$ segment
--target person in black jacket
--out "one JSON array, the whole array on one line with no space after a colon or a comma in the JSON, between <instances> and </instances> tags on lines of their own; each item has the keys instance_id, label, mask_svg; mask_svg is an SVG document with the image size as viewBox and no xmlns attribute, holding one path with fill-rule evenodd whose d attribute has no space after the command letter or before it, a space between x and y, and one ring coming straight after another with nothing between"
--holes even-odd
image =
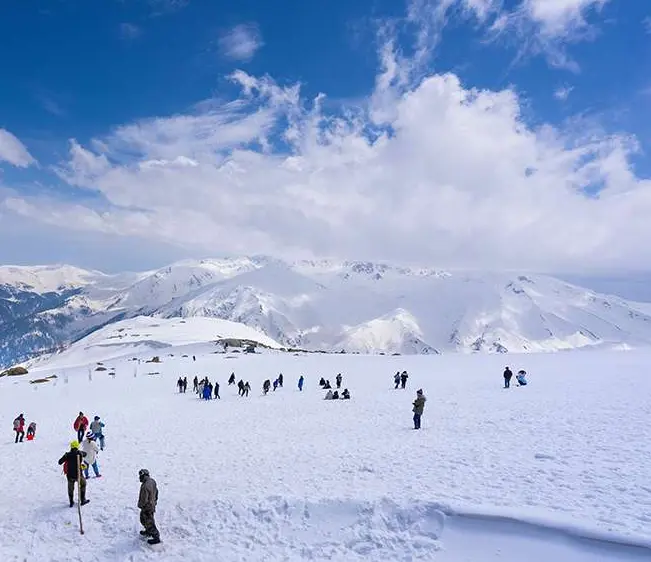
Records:
<instances>
[{"instance_id":1,"label":"person in black jacket","mask_svg":"<svg viewBox=\"0 0 651 562\"><path fill-rule=\"evenodd\" d=\"M504 388L506 389L510 388L510 382L513 375L513 374L509 367L507 366L504 371L503 375L504 379Z\"/></svg>"},{"instance_id":2,"label":"person in black jacket","mask_svg":"<svg viewBox=\"0 0 651 562\"><path fill-rule=\"evenodd\" d=\"M70 450L61 457L58 462L59 465L64 465L64 470L67 477L69 504L72 508L74 504L74 490L75 484L79 479L80 493L80 505L86 505L90 500L86 499L86 481L83 475L79 470L81 464L82 458L86 456L85 452L79 450L79 442L75 440L70 443Z\"/></svg>"}]
</instances>

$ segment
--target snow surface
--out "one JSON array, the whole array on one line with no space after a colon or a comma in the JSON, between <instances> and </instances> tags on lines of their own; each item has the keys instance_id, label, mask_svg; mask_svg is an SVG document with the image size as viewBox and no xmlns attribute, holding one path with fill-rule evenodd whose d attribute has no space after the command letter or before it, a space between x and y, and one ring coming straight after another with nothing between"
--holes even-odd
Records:
<instances>
[{"instance_id":1,"label":"snow surface","mask_svg":"<svg viewBox=\"0 0 651 562\"><path fill-rule=\"evenodd\" d=\"M145 317L137 317L132 319L116 322L96 331L57 354L38 358L24 364L30 369L35 368L39 370L74 366L124 357L133 358L134 355L149 354L148 358L169 351L167 348L178 348L195 344L209 344L201 350L206 353L206 348L211 347L215 350L214 342L225 339L249 340L274 349L282 348L280 344L263 334L243 324L212 318L198 317L169 319Z\"/></svg>"},{"instance_id":2,"label":"snow surface","mask_svg":"<svg viewBox=\"0 0 651 562\"><path fill-rule=\"evenodd\" d=\"M208 353L202 343L162 357L159 365L122 359L105 362L116 373L88 371L95 365L55 368L53 382L30 385L30 376L0 379L0 425L7 432L0 444L4 470L0 472L0 561L154 561L411 561L590 562L651 560L651 491L649 465L651 454L650 352L576 352L535 355L458 355L391 357L353 355L291 354L273 351L253 355ZM71 425L78 411L103 416L108 448L98 456L103 478L87 482L90 504L83 508L85 535L79 536L76 509L68 509L64 478L56 462L75 435ZM161 490L157 516L163 544L150 548L138 535L137 470L147 466ZM179 396L174 385L179 374L220 380L222 400L202 402L191 391ZM339 371L352 394L351 401L323 401L317 382L321 375L333 380ZM14 445L10 424L19 411L39 424L36 441ZM530 385L501 389L505 359L513 369L527 368ZM411 402L421 386L428 399L420 433L411 429ZM225 383L231 371L252 384L251 397L241 398ZM261 382L283 371L286 387L261 397ZM392 389L393 373L405 369L411 374L406 391ZM305 392L296 389L298 375L306 375ZM49 374L44 363L38 376Z\"/></svg>"}]
</instances>

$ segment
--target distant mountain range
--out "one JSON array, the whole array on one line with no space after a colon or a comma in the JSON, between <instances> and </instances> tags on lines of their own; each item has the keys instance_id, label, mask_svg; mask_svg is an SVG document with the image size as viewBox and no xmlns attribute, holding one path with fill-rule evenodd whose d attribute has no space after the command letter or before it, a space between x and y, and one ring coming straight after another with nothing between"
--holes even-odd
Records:
<instances>
[{"instance_id":1,"label":"distant mountain range","mask_svg":"<svg viewBox=\"0 0 651 562\"><path fill-rule=\"evenodd\" d=\"M0 366L5 366L63 348L106 325L137 316L167 318L203 316L243 323L285 346L340 352L418 354L448 352L521 352L552 351L590 346L626 348L651 345L651 306L601 294L547 276L481 272L453 272L424 268L408 268L370 262L300 261L290 263L267 257L247 257L180 262L156 271L112 275L66 266L0 267Z\"/></svg>"}]
</instances>

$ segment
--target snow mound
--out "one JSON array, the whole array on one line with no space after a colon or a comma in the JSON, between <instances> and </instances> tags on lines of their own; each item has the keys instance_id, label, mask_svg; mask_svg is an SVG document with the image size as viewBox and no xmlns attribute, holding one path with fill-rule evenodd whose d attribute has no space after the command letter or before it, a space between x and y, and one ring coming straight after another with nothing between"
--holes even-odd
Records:
<instances>
[{"instance_id":1,"label":"snow mound","mask_svg":"<svg viewBox=\"0 0 651 562\"><path fill-rule=\"evenodd\" d=\"M196 344L214 343L223 340L232 341L253 342L272 349L281 349L281 345L262 333L243 324L220 319L200 317L167 319L147 317L143 316L117 322L100 329L75 343L61 353L52 356L39 358L28 363L28 367L38 368L38 370L76 366L92 361L97 362L127 356L136 356L171 348L182 348Z\"/></svg>"}]
</instances>

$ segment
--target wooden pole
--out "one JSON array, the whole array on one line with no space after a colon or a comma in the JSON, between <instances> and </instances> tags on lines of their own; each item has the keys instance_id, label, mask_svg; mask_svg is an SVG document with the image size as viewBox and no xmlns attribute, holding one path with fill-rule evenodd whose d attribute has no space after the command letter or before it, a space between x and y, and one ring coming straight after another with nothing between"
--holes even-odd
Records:
<instances>
[{"instance_id":1,"label":"wooden pole","mask_svg":"<svg viewBox=\"0 0 651 562\"><path fill-rule=\"evenodd\" d=\"M84 534L82 518L81 511L81 484L80 484L82 476L81 467L81 455L77 452L77 460L78 478L77 483L78 481L78 510L80 530L80 534Z\"/></svg>"}]
</instances>

